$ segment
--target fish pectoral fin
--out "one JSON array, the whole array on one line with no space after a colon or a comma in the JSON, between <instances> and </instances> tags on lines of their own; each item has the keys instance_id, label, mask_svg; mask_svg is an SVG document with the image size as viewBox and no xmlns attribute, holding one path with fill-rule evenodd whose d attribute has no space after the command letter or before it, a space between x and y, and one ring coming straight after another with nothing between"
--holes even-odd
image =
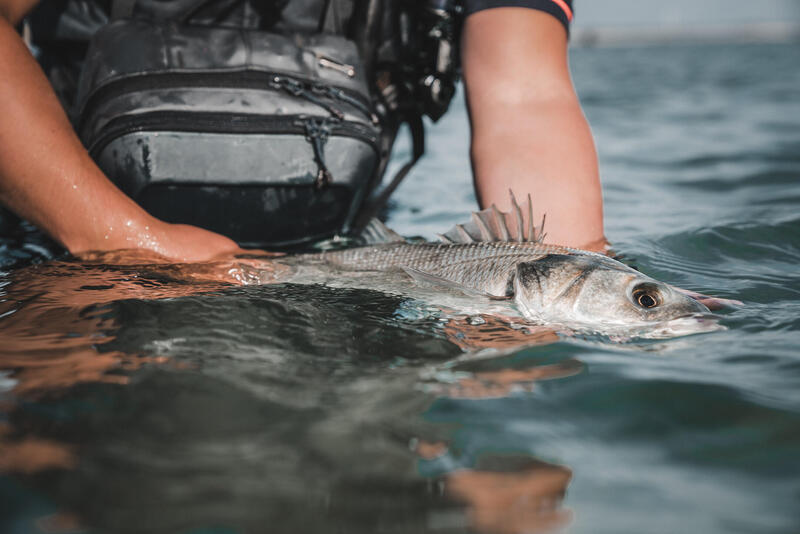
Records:
<instances>
[{"instance_id":1,"label":"fish pectoral fin","mask_svg":"<svg viewBox=\"0 0 800 534\"><path fill-rule=\"evenodd\" d=\"M512 298L511 296L501 295L494 295L484 292L475 289L442 277L428 273L423 272L413 268L402 266L401 267L418 285L440 287L457 290L471 296L478 296L495 300L508 300Z\"/></svg>"}]
</instances>

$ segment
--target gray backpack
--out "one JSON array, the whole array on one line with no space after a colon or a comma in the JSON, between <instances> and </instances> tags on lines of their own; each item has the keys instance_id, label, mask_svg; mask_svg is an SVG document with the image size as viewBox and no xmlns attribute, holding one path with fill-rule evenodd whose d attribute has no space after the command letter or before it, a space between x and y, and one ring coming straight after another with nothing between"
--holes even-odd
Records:
<instances>
[{"instance_id":1,"label":"gray backpack","mask_svg":"<svg viewBox=\"0 0 800 534\"><path fill-rule=\"evenodd\" d=\"M165 221L193 224L225 234L242 244L268 247L302 245L338 234L357 233L379 210L424 151L423 114L436 121L448 107L457 80L460 0L110 0L112 22L89 20L96 27L83 62L73 118L84 145L108 177L149 212ZM39 6L44 28L40 61L60 63L60 42L69 43L90 12L106 17L105 11L88 9L100 0L52 0ZM379 187L400 124L408 124L412 139L411 158L391 179ZM62 40L46 41L51 20Z\"/></svg>"},{"instance_id":2,"label":"gray backpack","mask_svg":"<svg viewBox=\"0 0 800 534\"><path fill-rule=\"evenodd\" d=\"M126 19L114 21L95 34L89 48L78 91L80 137L100 168L125 192L156 217L166 221L194 224L228 235L242 244L276 246L296 244L326 237L349 227L378 173L381 157L379 120L373 110L367 82L355 44L341 36L327 34L287 35L245 29L185 25L173 22Z\"/></svg>"}]
</instances>

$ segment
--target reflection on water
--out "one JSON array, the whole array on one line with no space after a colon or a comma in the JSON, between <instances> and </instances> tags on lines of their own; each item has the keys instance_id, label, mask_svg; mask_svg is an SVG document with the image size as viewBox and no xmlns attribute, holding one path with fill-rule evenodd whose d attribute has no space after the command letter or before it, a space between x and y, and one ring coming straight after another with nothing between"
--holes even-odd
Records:
<instances>
[{"instance_id":1,"label":"reflection on water","mask_svg":"<svg viewBox=\"0 0 800 534\"><path fill-rule=\"evenodd\" d=\"M486 470L465 470L456 472L448 477L449 489L451 493L469 503L470 524L479 531L499 533L528 533L547 532L566 525L572 514L560 506L571 477L569 469L530 461L527 466L516 466L512 472L505 473Z\"/></svg>"},{"instance_id":2,"label":"reflection on water","mask_svg":"<svg viewBox=\"0 0 800 534\"><path fill-rule=\"evenodd\" d=\"M721 312L727 330L679 339L619 344L603 338L574 338L520 322L513 314L476 312L368 289L347 289L313 285L240 286L269 267L269 257L229 258L187 268L140 257L104 256L54 261L47 242L23 226L0 239L0 338L0 532L200 533L323 532L545 532L564 527L575 533L799 532L800 422L800 270L800 157L797 45L578 50L572 59L577 83L598 140L605 184L609 236L616 249L645 273L684 288L743 301L745 306ZM429 154L396 195L389 223L403 234L432 236L462 220L474 203L469 185L464 113L447 115L432 133Z\"/></svg>"},{"instance_id":3,"label":"reflection on water","mask_svg":"<svg viewBox=\"0 0 800 534\"><path fill-rule=\"evenodd\" d=\"M487 532L536 531L566 519L559 505L569 479L564 468L529 459L511 469L503 454L480 457L490 468L452 460L447 430L418 419L436 398L501 398L515 391L530 391L535 382L580 373L578 362L503 366L508 349L558 341L553 331L506 324L492 316L449 316L440 312L398 322L397 312L414 306L400 297L362 290L335 290L312 286L237 287L231 283L231 262L194 267L53 262L14 272L5 282L2 314L5 343L0 351L0 365L7 370L4 409L6 422L0 429L0 468L42 492L58 507L30 520L41 526L44 517L81 522L113 532L174 532L214 525L255 533L266 525L279 525L286 531L324 531L331 523L349 532L372 532L387 522L404 531L450 531L470 524ZM418 463L439 463L428 476L419 476Z\"/></svg>"}]
</instances>

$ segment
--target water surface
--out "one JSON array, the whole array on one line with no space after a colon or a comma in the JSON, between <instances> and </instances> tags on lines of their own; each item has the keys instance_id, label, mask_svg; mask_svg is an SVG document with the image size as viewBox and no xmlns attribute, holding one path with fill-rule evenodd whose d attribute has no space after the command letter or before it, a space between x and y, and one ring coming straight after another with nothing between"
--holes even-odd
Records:
<instances>
[{"instance_id":1,"label":"water surface","mask_svg":"<svg viewBox=\"0 0 800 534\"><path fill-rule=\"evenodd\" d=\"M372 290L293 285L237 287L213 280L226 265L199 269L119 268L64 259L46 261L49 243L27 228L17 228L0 243L0 286L0 532L248 533L253 532L543 532L560 526L573 533L718 532L790 533L800 531L800 199L800 78L798 45L717 45L573 50L572 63L576 84L597 140L605 191L607 233L616 251L649 275L686 288L744 301L746 306L723 312L724 331L659 342L614 343L600 338L574 338L480 314L458 315L426 302ZM466 117L458 101L454 110L431 131L428 155L394 197L388 223L402 234L431 237L463 219L475 205L469 181Z\"/></svg>"}]
</instances>

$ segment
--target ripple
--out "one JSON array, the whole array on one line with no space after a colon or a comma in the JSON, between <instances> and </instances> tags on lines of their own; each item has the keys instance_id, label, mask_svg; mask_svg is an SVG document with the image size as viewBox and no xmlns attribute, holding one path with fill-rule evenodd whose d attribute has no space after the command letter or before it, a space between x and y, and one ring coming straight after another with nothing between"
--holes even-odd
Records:
<instances>
[{"instance_id":1,"label":"ripple","mask_svg":"<svg viewBox=\"0 0 800 534\"><path fill-rule=\"evenodd\" d=\"M685 288L746 301L744 306L720 312L728 330L668 341L615 343L598 336L574 338L486 314L455 314L413 299L366 290L290 285L236 287L224 264L195 266L131 265L109 255L87 262L53 260L61 253L18 222L0 246L0 362L0 469L16 473L0 479L0 492L12 521L59 508L96 531L167 533L211 529L257 533L274 524L292 532L425 532L433 530L538 531L545 520L569 520L568 508L575 510L573 532L796 532L797 526L800 355L800 219L797 214L800 155L798 46L706 45L570 51L576 82L597 139L605 183L607 230L621 251L645 272ZM475 203L469 180L468 120L460 91L452 112L427 130L431 149L395 195L389 223L403 233L432 236L464 218Z\"/></svg>"}]
</instances>

